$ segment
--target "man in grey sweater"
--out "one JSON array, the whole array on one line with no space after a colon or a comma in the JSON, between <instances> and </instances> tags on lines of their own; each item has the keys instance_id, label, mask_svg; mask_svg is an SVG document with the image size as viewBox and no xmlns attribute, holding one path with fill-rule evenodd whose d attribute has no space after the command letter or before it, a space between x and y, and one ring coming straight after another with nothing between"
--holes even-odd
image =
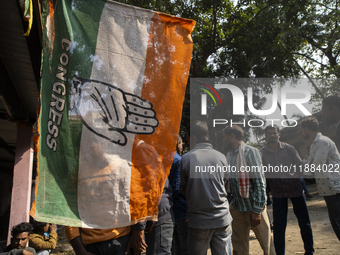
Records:
<instances>
[{"instance_id":1,"label":"man in grey sweater","mask_svg":"<svg viewBox=\"0 0 340 255\"><path fill-rule=\"evenodd\" d=\"M232 255L231 246L231 224L232 218L229 212L229 206L227 198L227 162L225 156L221 153L213 149L209 142L209 132L207 123L199 121L190 126L190 145L194 148L182 156L180 168L180 184L182 193L185 194L188 204L188 240L189 254L200 255L206 254L209 245L213 255L225 254Z\"/></svg>"}]
</instances>

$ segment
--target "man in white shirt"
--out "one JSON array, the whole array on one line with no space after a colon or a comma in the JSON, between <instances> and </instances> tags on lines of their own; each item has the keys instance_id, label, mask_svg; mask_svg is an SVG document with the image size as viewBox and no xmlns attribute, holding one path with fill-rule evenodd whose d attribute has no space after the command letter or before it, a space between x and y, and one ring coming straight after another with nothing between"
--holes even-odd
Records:
<instances>
[{"instance_id":1,"label":"man in white shirt","mask_svg":"<svg viewBox=\"0 0 340 255\"><path fill-rule=\"evenodd\" d=\"M316 118L312 117L309 117L302 120L300 125L301 125L302 134L305 140L312 140L308 161L308 165L305 165L305 171L314 172L319 194L324 197L328 210L329 216L333 229L339 240L340 240L340 155L335 144L332 140L318 132L319 124Z\"/></svg>"}]
</instances>

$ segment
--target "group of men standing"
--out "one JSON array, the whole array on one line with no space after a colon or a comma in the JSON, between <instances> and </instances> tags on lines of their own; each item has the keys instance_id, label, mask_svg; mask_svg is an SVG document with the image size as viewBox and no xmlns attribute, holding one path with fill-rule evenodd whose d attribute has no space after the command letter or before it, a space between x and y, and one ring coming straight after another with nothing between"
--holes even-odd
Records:
<instances>
[{"instance_id":1,"label":"group of men standing","mask_svg":"<svg viewBox=\"0 0 340 255\"><path fill-rule=\"evenodd\" d=\"M177 148L171 170L163 192L162 199L159 205L160 221L147 232L148 224L138 224L132 227L111 231L116 236L107 244L111 247L116 246L127 255L129 250L124 247L132 246L137 253L146 250L146 254L183 254L206 255L209 246L213 255L225 254L244 255L249 254L249 240L250 228L254 232L265 255L285 255L285 237L288 209L288 199L290 199L297 219L306 255L314 253L312 228L300 179L301 169L314 169L315 176L319 194L325 199L333 229L340 241L340 155L334 142L317 131L319 124L315 118L308 117L300 122L303 138L312 142L307 164L303 164L299 154L293 146L280 141L280 131L278 126L273 125L265 128L266 145L260 150L243 143L244 135L242 128L234 125L223 129L221 138L228 153L226 155L214 149L209 142L209 131L206 122L198 121L190 126L188 137L192 149L181 157L182 141L179 136L177 143ZM86 244L86 231L82 231L81 239L78 231L75 237L68 235L71 243L77 254L98 254L90 249L94 245ZM340 98L324 99L323 112L326 118L340 121ZM269 185L273 200L273 239L271 233L271 228L266 206L266 189ZM294 171L276 171L272 174L261 171L266 165L267 169L278 167L280 169L294 169ZM337 135L340 145L340 125L337 125ZM229 169L229 171L215 171L218 169ZM95 241L95 246L105 243ZM321 168L329 171L316 171ZM66 228L66 233L70 232L70 228ZM255 171L244 171L251 168Z\"/></svg>"},{"instance_id":2,"label":"group of men standing","mask_svg":"<svg viewBox=\"0 0 340 255\"><path fill-rule=\"evenodd\" d=\"M249 231L253 230L260 244L264 254L285 254L285 235L287 223L288 205L288 198L292 203L294 213L297 219L306 254L314 254L312 229L305 198L300 179L302 173L306 170L314 173L319 194L324 197L333 229L340 241L340 155L335 143L330 139L318 132L319 124L316 118L309 117L302 120L300 124L303 138L312 142L307 163L303 164L300 156L293 146L280 141L280 131L278 126L272 125L265 128L266 145L260 150L248 145L243 142L244 135L241 127L235 126L225 127L222 136L224 145L228 152L226 156L213 149L209 141L209 131L206 122L198 121L190 126L190 144L193 149L184 155L181 160L180 171L181 180L180 184L188 202L189 254L205 254L209 246L213 254L249 254ZM340 98L334 98L324 100L323 108L324 115L340 121ZM271 237L271 229L266 206L266 184L270 187L273 199L274 237L274 243ZM291 171L274 171L270 174L262 172L264 165L269 169L291 169ZM340 128L338 123L337 130L337 135L340 139ZM216 171L216 169L229 169L229 171Z\"/></svg>"}]
</instances>

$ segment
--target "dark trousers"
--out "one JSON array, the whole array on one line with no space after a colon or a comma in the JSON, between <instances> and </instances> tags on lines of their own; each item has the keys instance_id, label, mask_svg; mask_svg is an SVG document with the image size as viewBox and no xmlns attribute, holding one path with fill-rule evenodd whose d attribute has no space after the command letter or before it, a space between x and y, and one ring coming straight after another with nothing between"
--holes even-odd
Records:
<instances>
[{"instance_id":1,"label":"dark trousers","mask_svg":"<svg viewBox=\"0 0 340 255\"><path fill-rule=\"evenodd\" d=\"M96 255L124 255L131 235L127 235L119 238L106 241L89 244L85 246L86 251L90 252Z\"/></svg>"},{"instance_id":2,"label":"dark trousers","mask_svg":"<svg viewBox=\"0 0 340 255\"><path fill-rule=\"evenodd\" d=\"M309 192L304 181L302 177L301 176L300 180L302 187L307 197L309 194Z\"/></svg>"},{"instance_id":3,"label":"dark trousers","mask_svg":"<svg viewBox=\"0 0 340 255\"><path fill-rule=\"evenodd\" d=\"M188 255L188 221L187 217L182 219L175 219L175 227L173 237L173 241L172 254L179 255Z\"/></svg>"},{"instance_id":4,"label":"dark trousers","mask_svg":"<svg viewBox=\"0 0 340 255\"><path fill-rule=\"evenodd\" d=\"M274 244L277 255L285 255L285 235L287 222L288 208L288 198L273 198L273 207L274 229ZM301 236L304 243L305 254L314 254L313 242L313 238L311 226L309 216L305 199L303 195L296 198L290 198L293 205L293 211L297 218L300 229Z\"/></svg>"},{"instance_id":5,"label":"dark trousers","mask_svg":"<svg viewBox=\"0 0 340 255\"><path fill-rule=\"evenodd\" d=\"M152 228L151 232L149 233L145 233L145 241L148 246L146 251L146 255L171 255L172 240L174 228L174 223L172 218L170 218L170 219L158 226Z\"/></svg>"},{"instance_id":6,"label":"dark trousers","mask_svg":"<svg viewBox=\"0 0 340 255\"><path fill-rule=\"evenodd\" d=\"M324 196L324 199L327 205L329 217L334 231L337 236L337 237L340 241L340 194L335 194L337 195L328 196Z\"/></svg>"}]
</instances>

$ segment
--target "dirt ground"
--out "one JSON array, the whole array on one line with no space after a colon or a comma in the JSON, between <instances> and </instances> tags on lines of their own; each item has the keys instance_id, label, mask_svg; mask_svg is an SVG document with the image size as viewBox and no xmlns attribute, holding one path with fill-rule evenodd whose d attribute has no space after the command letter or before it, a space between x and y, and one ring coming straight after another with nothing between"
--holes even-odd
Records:
<instances>
[{"instance_id":1,"label":"dirt ground","mask_svg":"<svg viewBox=\"0 0 340 255\"><path fill-rule=\"evenodd\" d=\"M317 255L336 255L340 254L340 244L332 229L328 216L326 205L323 198L317 194L317 189L315 183L307 186L309 191L314 197L307 200L307 204L313 232L315 253ZM300 233L296 217L294 215L291 203L289 203L288 220L286 232L286 255L300 254L304 254L303 244ZM56 249L52 251L52 255L68 254L71 255L76 254L72 251L62 251L70 247L66 237L62 228ZM258 242L255 238L251 238L250 243L250 254L255 255L263 254L262 250ZM268 211L272 220L272 206L269 206ZM208 251L207 255L211 255L210 251Z\"/></svg>"},{"instance_id":2,"label":"dirt ground","mask_svg":"<svg viewBox=\"0 0 340 255\"><path fill-rule=\"evenodd\" d=\"M307 185L308 190L314 197L307 200L307 205L312 226L315 254L318 255L336 255L340 254L340 244L336 236L333 231L331 224L329 220L326 205L323 197L318 195L316 184ZM300 231L297 220L293 212L292 204L289 202L288 220L286 232L286 255L297 254L304 254L303 242L301 238ZM263 254L260 245L256 239L252 239L250 242L250 254L256 255L259 254ZM269 206L268 210L272 220L272 206Z\"/></svg>"}]
</instances>

